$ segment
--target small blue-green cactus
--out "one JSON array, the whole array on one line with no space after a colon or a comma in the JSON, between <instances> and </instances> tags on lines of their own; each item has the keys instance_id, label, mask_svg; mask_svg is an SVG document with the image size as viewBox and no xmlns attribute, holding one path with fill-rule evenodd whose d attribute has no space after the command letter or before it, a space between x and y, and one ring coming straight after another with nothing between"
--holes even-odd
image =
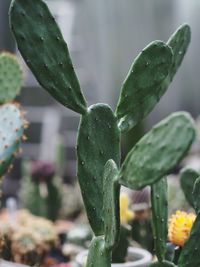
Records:
<instances>
[{"instance_id":1,"label":"small blue-green cactus","mask_svg":"<svg viewBox=\"0 0 200 267\"><path fill-rule=\"evenodd\" d=\"M0 118L0 177L2 177L8 170L19 149L20 143L23 138L24 126L25 121L23 117L23 112L22 112L19 104L13 103L11 102L16 96L20 91L22 83L22 72L18 62L17 61L15 56L8 53L1 53L0 56Z\"/></svg>"},{"instance_id":2,"label":"small blue-green cactus","mask_svg":"<svg viewBox=\"0 0 200 267\"><path fill-rule=\"evenodd\" d=\"M167 89L182 61L190 41L190 29L188 25L183 25L175 32L167 43L160 41L153 42L143 49L133 63L126 79L122 86L121 92L115 114L108 105L102 104L91 105L88 109L71 62L67 46L55 21L43 0L13 0L10 9L10 24L20 51L26 62L41 85L62 104L82 115L78 132L77 149L78 164L77 165L79 182L89 222L95 235L91 243L86 266L91 267L111 267L112 252L118 240L120 228L119 215L119 198L120 186L124 185L133 189L140 189L148 185L152 187L153 216L156 252L159 262L153 266L174 266L173 264L165 260L167 213L166 192L167 188L165 176L178 164L188 151L195 137L194 125L190 115L184 112L175 113L164 120L156 126L139 141L128 155L120 168L120 138L121 132L128 131L144 118L155 106Z\"/></svg>"}]
</instances>

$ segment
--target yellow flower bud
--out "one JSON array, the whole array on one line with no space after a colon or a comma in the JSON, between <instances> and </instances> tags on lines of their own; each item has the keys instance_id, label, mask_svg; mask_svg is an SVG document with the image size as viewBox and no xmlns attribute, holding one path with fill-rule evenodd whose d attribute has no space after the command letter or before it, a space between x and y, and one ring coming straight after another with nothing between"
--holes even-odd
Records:
<instances>
[{"instance_id":1,"label":"yellow flower bud","mask_svg":"<svg viewBox=\"0 0 200 267\"><path fill-rule=\"evenodd\" d=\"M197 216L192 213L188 213L181 211L176 211L176 214L172 215L169 221L169 226L168 235L170 242L178 246L184 246L184 245L188 238L189 237L192 226Z\"/></svg>"}]
</instances>

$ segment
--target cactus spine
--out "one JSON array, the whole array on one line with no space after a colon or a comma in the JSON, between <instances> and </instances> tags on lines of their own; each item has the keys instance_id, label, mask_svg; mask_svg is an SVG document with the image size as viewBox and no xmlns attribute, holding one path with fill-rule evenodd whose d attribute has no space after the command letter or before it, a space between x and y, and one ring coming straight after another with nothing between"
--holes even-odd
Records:
<instances>
[{"instance_id":1,"label":"cactus spine","mask_svg":"<svg viewBox=\"0 0 200 267\"><path fill-rule=\"evenodd\" d=\"M156 220L155 225L155 232L163 242L156 242L156 252L159 262L154 266L175 266L164 260L166 233L166 210L161 209L162 204L166 202L166 188L161 186L163 177L169 173L171 169L177 165L187 152L195 137L195 132L193 122L190 116L186 112L175 113L157 125L138 142L128 155L120 168L120 132L129 130L149 114L166 90L182 61L190 40L190 31L189 26L183 25L173 35L167 44L161 41L153 42L143 49L135 60L123 85L115 114L110 107L104 104L98 104L87 107L71 62L66 44L56 23L46 5L42 0L13 0L10 9L10 24L20 51L26 62L41 85L62 104L82 115L78 133L77 148L78 166L78 176L87 215L95 236L91 243L86 267L111 267L112 251L118 239L119 233L119 191L122 184L134 189L140 189L148 185L152 185L152 199L154 203L153 214L164 220L162 228ZM159 201L155 198L158 193L160 196Z\"/></svg>"}]
</instances>

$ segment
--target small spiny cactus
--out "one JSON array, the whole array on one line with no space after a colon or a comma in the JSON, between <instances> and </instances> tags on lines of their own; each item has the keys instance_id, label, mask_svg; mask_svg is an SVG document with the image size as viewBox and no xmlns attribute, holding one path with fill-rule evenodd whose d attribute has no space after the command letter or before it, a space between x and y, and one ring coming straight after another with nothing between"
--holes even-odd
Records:
<instances>
[{"instance_id":1,"label":"small spiny cactus","mask_svg":"<svg viewBox=\"0 0 200 267\"><path fill-rule=\"evenodd\" d=\"M24 136L23 134L26 124L23 113L19 104L12 102L18 93L19 94L22 84L22 72L20 67L14 55L7 53L1 53L0 56L0 178L10 169L12 160L16 157L21 142Z\"/></svg>"}]
</instances>

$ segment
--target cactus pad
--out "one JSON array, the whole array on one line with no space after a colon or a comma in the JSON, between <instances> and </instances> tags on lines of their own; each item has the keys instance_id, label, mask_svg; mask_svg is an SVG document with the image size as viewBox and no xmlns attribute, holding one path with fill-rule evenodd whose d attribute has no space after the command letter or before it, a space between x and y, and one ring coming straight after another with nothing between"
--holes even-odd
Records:
<instances>
[{"instance_id":1,"label":"cactus pad","mask_svg":"<svg viewBox=\"0 0 200 267\"><path fill-rule=\"evenodd\" d=\"M109 159L113 159L116 164L119 165L120 159L120 147L119 143L120 141L119 130L117 126L117 120L109 106L102 104L98 104L90 107L88 110L87 114L83 115L80 123L78 137L77 145L78 167L78 176L82 194L88 217L90 223L95 235L100 235L104 234L103 193L103 178L104 166Z\"/></svg>"},{"instance_id":2,"label":"cactus pad","mask_svg":"<svg viewBox=\"0 0 200 267\"><path fill-rule=\"evenodd\" d=\"M170 38L167 43L172 49L174 55L173 60L173 64L172 64L168 80L168 84L171 82L176 73L178 69L181 64L189 45L191 40L191 31L189 25L185 24L183 24L176 30Z\"/></svg>"},{"instance_id":3,"label":"cactus pad","mask_svg":"<svg viewBox=\"0 0 200 267\"><path fill-rule=\"evenodd\" d=\"M200 178L198 178L195 183L194 185L194 189L192 193L193 197L193 201L195 210L198 215L200 212Z\"/></svg>"},{"instance_id":4,"label":"cactus pad","mask_svg":"<svg viewBox=\"0 0 200 267\"><path fill-rule=\"evenodd\" d=\"M111 267L111 252L105 248L105 242L104 237L100 236L98 237L94 237L91 243L87 260L86 267Z\"/></svg>"},{"instance_id":5,"label":"cactus pad","mask_svg":"<svg viewBox=\"0 0 200 267\"><path fill-rule=\"evenodd\" d=\"M130 151L123 164L120 173L120 183L125 186L136 190L152 184L164 176L175 167L188 151L195 137L194 123L189 114L185 112L178 112L171 115L159 123L136 144L134 148Z\"/></svg>"},{"instance_id":6,"label":"cactus pad","mask_svg":"<svg viewBox=\"0 0 200 267\"><path fill-rule=\"evenodd\" d=\"M167 43L168 46L170 46L173 52L173 63L171 66L169 74L167 78L163 84L158 92L158 98L160 99L162 96L166 91L172 81L182 62L191 40L191 34L190 27L186 24L184 24L179 27L172 35L169 39Z\"/></svg>"},{"instance_id":7,"label":"cactus pad","mask_svg":"<svg viewBox=\"0 0 200 267\"><path fill-rule=\"evenodd\" d=\"M68 48L58 27L46 4L41 0L34 1L30 0L13 0L11 4L10 13L10 23L18 45L18 47L24 59L29 67L30 68L40 84L58 101L65 106L79 113L84 114L86 111L86 103L82 93L69 55Z\"/></svg>"},{"instance_id":8,"label":"cactus pad","mask_svg":"<svg viewBox=\"0 0 200 267\"><path fill-rule=\"evenodd\" d=\"M146 116L153 108L159 100L158 98L160 87L165 80L169 73L173 58L172 51L166 44L160 41L155 41L148 45L138 56L133 63L126 79L123 85L119 101L116 112L119 122L119 126L122 131L128 131Z\"/></svg>"},{"instance_id":9,"label":"cactus pad","mask_svg":"<svg viewBox=\"0 0 200 267\"><path fill-rule=\"evenodd\" d=\"M200 183L200 179L198 178L195 183L194 188L193 194L194 200L194 206L196 210L197 214L197 216L191 230L189 239L185 243L180 255L178 263L178 267L199 267L200 265L200 256L199 258L200 252L200 248L199 244L200 236L200 206L199 201Z\"/></svg>"},{"instance_id":10,"label":"cactus pad","mask_svg":"<svg viewBox=\"0 0 200 267\"><path fill-rule=\"evenodd\" d=\"M181 186L181 187L188 202L193 208L194 206L193 197L192 193L195 182L200 175L200 173L193 169L187 167L183 169L180 174L181 176L180 180Z\"/></svg>"},{"instance_id":11,"label":"cactus pad","mask_svg":"<svg viewBox=\"0 0 200 267\"><path fill-rule=\"evenodd\" d=\"M155 245L155 249L156 255L159 261L161 262L165 259L167 238L167 234L168 212L167 191L167 180L166 178L162 178L161 180L155 183L151 186L151 194L152 216L152 226L154 235Z\"/></svg>"},{"instance_id":12,"label":"cactus pad","mask_svg":"<svg viewBox=\"0 0 200 267\"><path fill-rule=\"evenodd\" d=\"M20 91L22 84L22 72L18 62L17 61L15 56L11 54L7 53L1 53L0 56L0 104L13 100Z\"/></svg>"},{"instance_id":13,"label":"cactus pad","mask_svg":"<svg viewBox=\"0 0 200 267\"><path fill-rule=\"evenodd\" d=\"M200 256L199 258L200 252L200 248L199 244L200 236L200 215L199 213L193 225L189 238L185 244L181 252L178 263L178 267L199 267L200 265Z\"/></svg>"},{"instance_id":14,"label":"cactus pad","mask_svg":"<svg viewBox=\"0 0 200 267\"><path fill-rule=\"evenodd\" d=\"M104 173L103 200L104 206L104 210L105 238L105 244L106 248L111 249L117 244L119 237L120 229L119 202L120 186L118 182L118 169L114 161L110 160L106 163Z\"/></svg>"},{"instance_id":15,"label":"cactus pad","mask_svg":"<svg viewBox=\"0 0 200 267\"><path fill-rule=\"evenodd\" d=\"M23 126L24 122L22 116L21 117L21 112L17 106L13 104L5 104L2 106L0 106L0 177L4 175L6 172L15 156L15 155L18 151L20 142L22 138L23 134Z\"/></svg>"}]
</instances>

